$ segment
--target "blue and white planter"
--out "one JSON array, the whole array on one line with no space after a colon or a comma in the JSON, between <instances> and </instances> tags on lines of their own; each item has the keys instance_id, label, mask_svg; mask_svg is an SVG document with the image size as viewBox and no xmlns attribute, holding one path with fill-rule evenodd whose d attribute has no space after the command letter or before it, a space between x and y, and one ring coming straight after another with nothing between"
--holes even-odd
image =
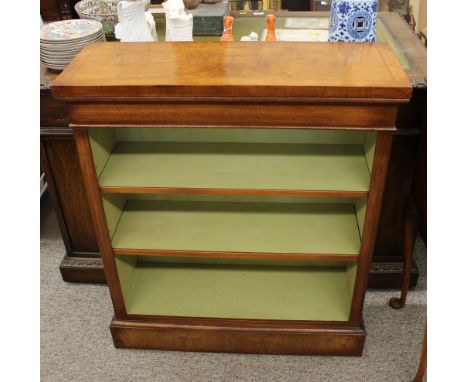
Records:
<instances>
[{"instance_id":1,"label":"blue and white planter","mask_svg":"<svg viewBox=\"0 0 468 382\"><path fill-rule=\"evenodd\" d=\"M378 0L333 0L331 7L329 38L329 42L375 42L376 34L376 21L378 5Z\"/></svg>"}]
</instances>

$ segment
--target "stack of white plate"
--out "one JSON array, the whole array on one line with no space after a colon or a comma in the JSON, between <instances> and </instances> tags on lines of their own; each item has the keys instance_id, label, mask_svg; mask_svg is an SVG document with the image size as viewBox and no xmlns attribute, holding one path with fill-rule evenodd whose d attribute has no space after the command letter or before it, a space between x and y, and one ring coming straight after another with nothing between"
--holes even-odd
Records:
<instances>
[{"instance_id":1,"label":"stack of white plate","mask_svg":"<svg viewBox=\"0 0 468 382\"><path fill-rule=\"evenodd\" d=\"M102 24L96 20L79 19L67 20L50 23L42 26L40 37L40 60L47 68L55 70L63 70L86 45L93 42L102 41L106 42Z\"/></svg>"}]
</instances>

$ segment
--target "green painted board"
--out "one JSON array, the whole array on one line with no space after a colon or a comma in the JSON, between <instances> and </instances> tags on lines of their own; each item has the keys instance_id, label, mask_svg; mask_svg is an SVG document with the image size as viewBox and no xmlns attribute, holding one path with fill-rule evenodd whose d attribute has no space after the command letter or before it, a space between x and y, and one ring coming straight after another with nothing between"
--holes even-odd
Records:
<instances>
[{"instance_id":1,"label":"green painted board","mask_svg":"<svg viewBox=\"0 0 468 382\"><path fill-rule=\"evenodd\" d=\"M362 145L347 145L236 143L216 143L186 142L182 143L168 142L118 142L99 179L99 186L209 188L250 189L328 190L365 191L369 190L370 176Z\"/></svg>"},{"instance_id":2,"label":"green painted board","mask_svg":"<svg viewBox=\"0 0 468 382\"><path fill-rule=\"evenodd\" d=\"M323 321L348 321L350 308L349 289L347 279L346 268L260 267L172 264L142 264L135 268L130 287L125 286L126 293L124 296L127 314L151 315L259 319L314 320Z\"/></svg>"},{"instance_id":3,"label":"green painted board","mask_svg":"<svg viewBox=\"0 0 468 382\"><path fill-rule=\"evenodd\" d=\"M108 229L110 237L112 237L118 224L120 218L126 201L126 199L124 196L117 194L106 194L102 199L102 201Z\"/></svg>"},{"instance_id":4,"label":"green painted board","mask_svg":"<svg viewBox=\"0 0 468 382\"><path fill-rule=\"evenodd\" d=\"M114 146L116 142L115 138L114 129L88 129L89 139L90 144L97 176L101 174L109 158Z\"/></svg>"},{"instance_id":5,"label":"green painted board","mask_svg":"<svg viewBox=\"0 0 468 382\"><path fill-rule=\"evenodd\" d=\"M297 253L359 255L360 238L353 204L335 204L269 203L155 201L128 199L123 213L112 240L113 248L170 250L287 253Z\"/></svg>"}]
</instances>

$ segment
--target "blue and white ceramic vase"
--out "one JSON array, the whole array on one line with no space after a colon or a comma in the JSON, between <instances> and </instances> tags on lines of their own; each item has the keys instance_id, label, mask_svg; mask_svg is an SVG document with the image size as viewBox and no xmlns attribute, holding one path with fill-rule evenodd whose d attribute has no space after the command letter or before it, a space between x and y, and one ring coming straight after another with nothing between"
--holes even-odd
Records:
<instances>
[{"instance_id":1,"label":"blue and white ceramic vase","mask_svg":"<svg viewBox=\"0 0 468 382\"><path fill-rule=\"evenodd\" d=\"M377 16L378 0L333 0L331 7L329 34L329 41L334 42L375 42L376 16Z\"/></svg>"}]
</instances>

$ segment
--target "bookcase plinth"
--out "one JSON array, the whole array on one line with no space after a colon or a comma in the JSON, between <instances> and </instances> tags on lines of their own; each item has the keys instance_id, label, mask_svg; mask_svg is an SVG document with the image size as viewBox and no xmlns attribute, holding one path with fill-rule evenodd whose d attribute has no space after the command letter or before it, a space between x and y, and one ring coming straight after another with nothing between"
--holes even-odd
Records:
<instances>
[{"instance_id":1,"label":"bookcase plinth","mask_svg":"<svg viewBox=\"0 0 468 382\"><path fill-rule=\"evenodd\" d=\"M311 325L286 322L277 322L258 320L188 319L179 318L176 322L169 318L147 322L143 321L119 320L114 317L110 326L115 348L129 348L203 352L247 353L260 354L291 355L322 355L345 356L362 356L366 333L362 327Z\"/></svg>"}]
</instances>

